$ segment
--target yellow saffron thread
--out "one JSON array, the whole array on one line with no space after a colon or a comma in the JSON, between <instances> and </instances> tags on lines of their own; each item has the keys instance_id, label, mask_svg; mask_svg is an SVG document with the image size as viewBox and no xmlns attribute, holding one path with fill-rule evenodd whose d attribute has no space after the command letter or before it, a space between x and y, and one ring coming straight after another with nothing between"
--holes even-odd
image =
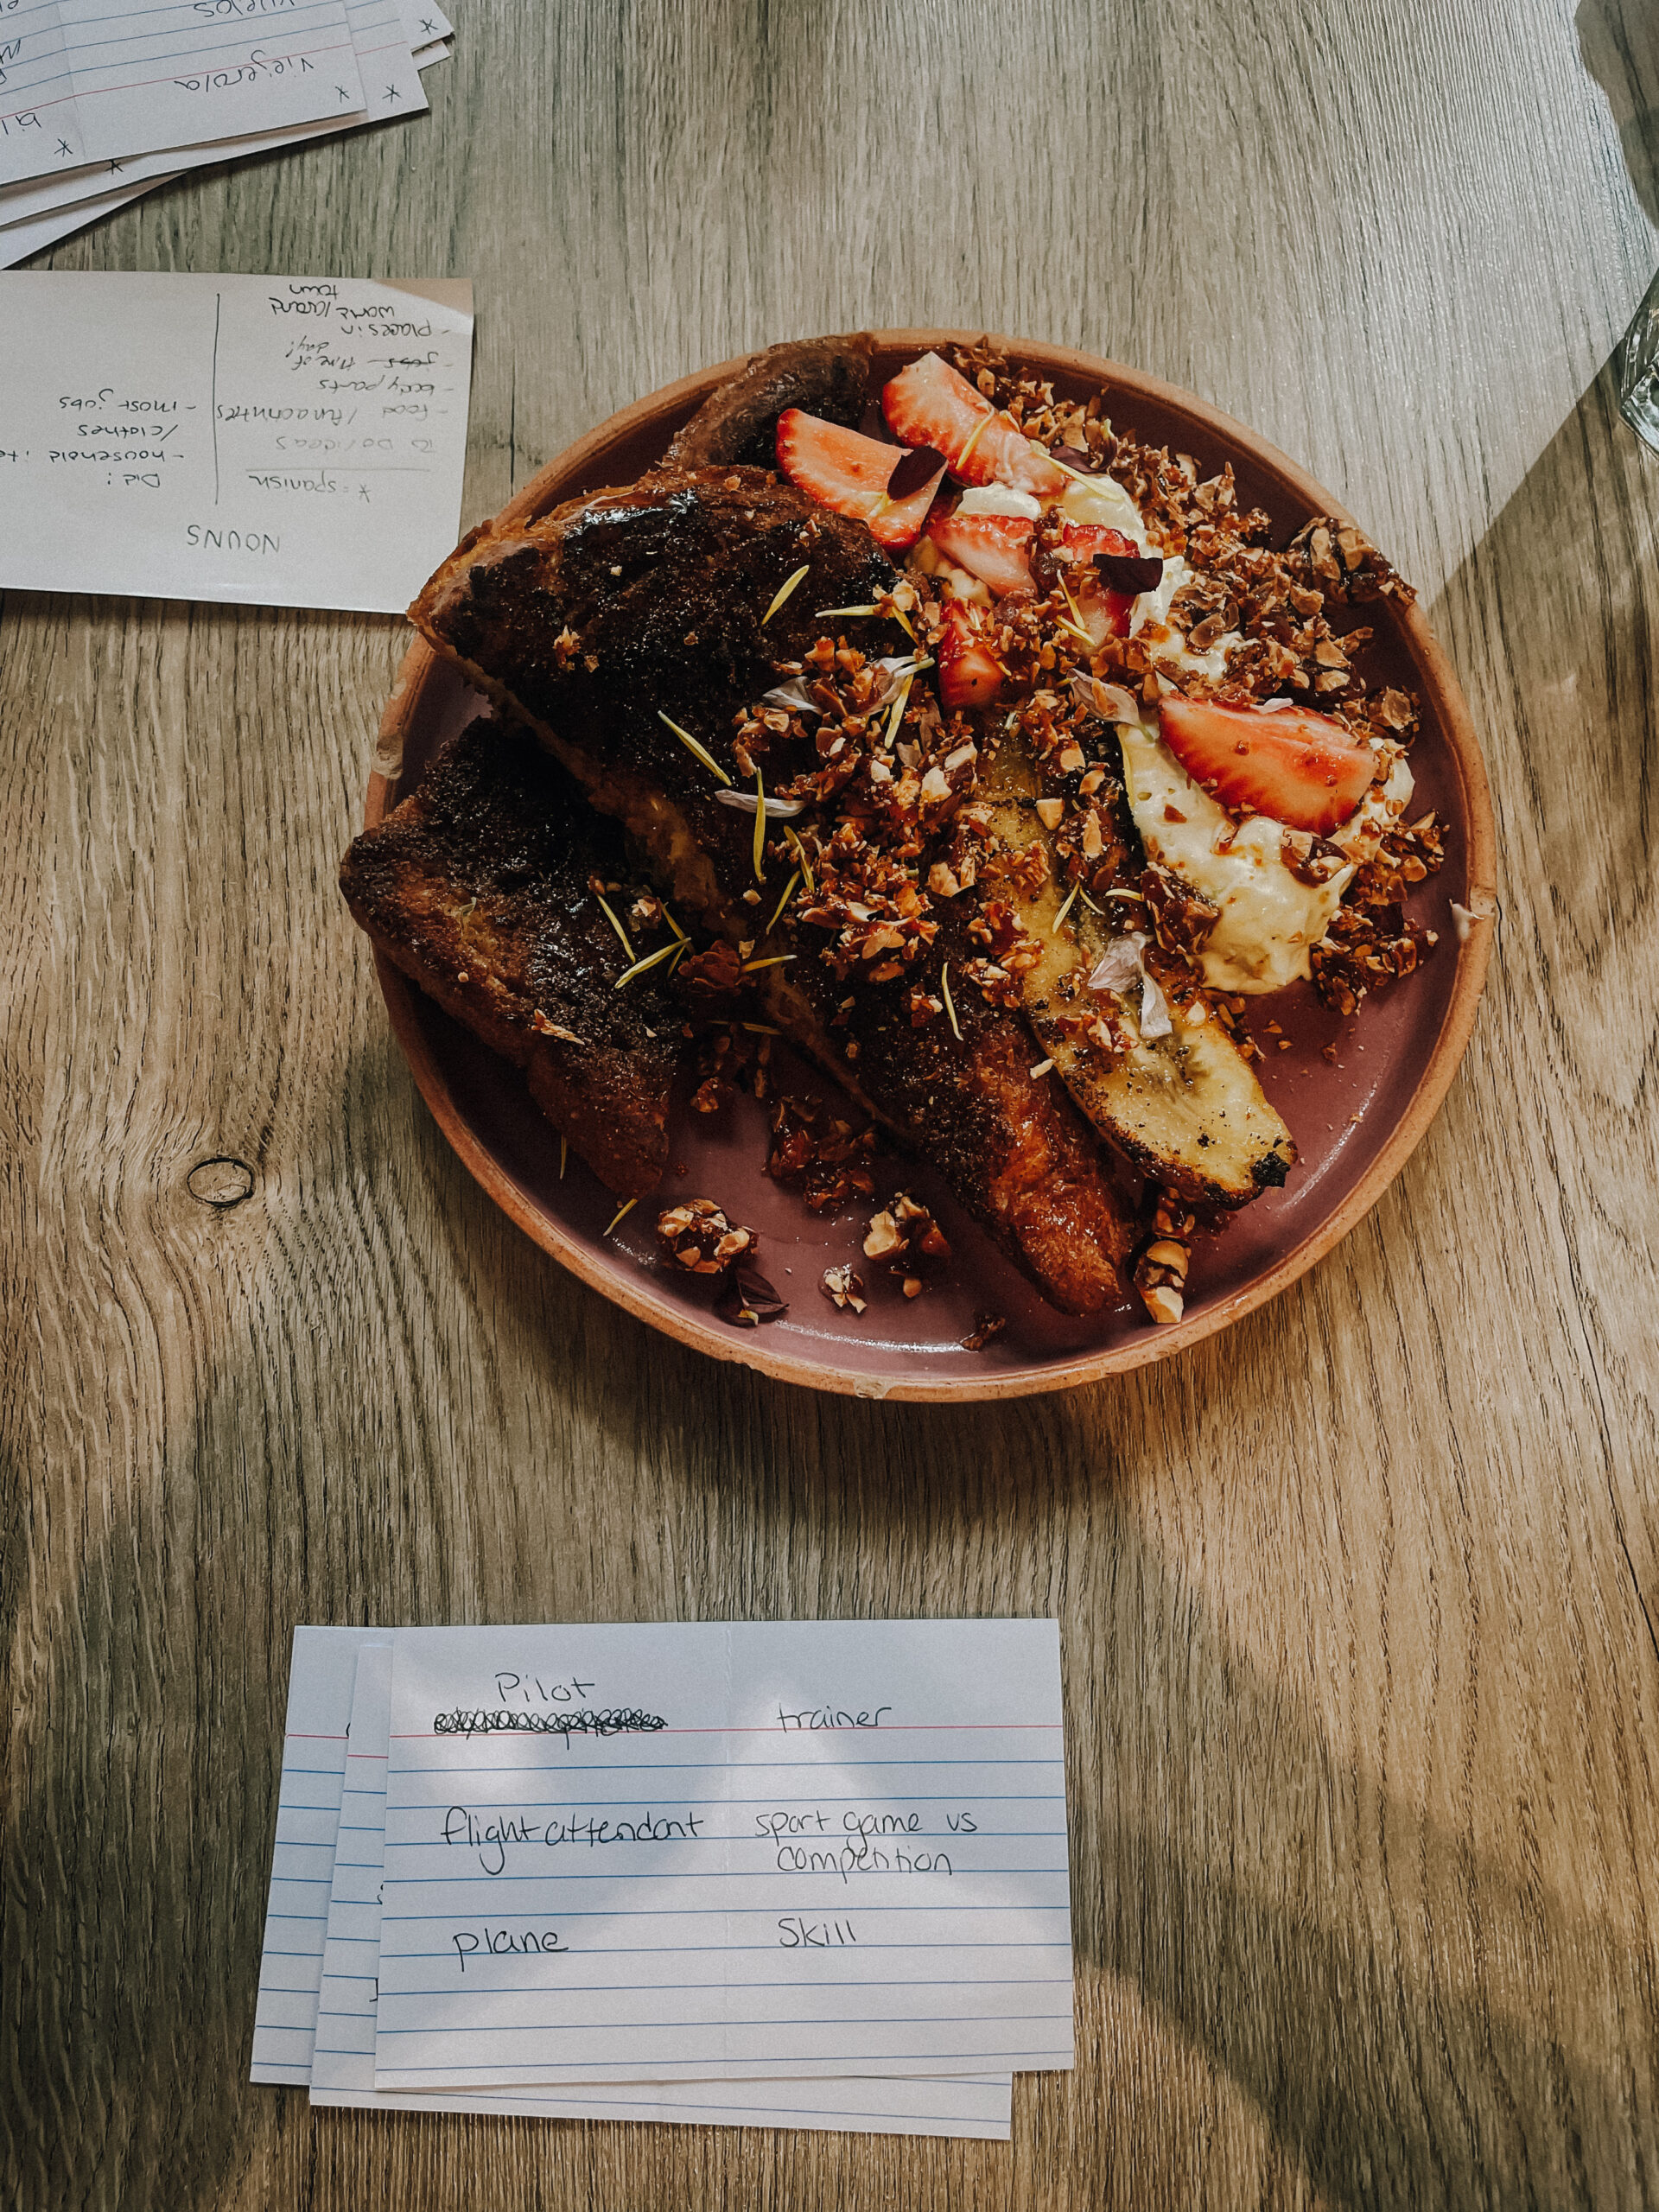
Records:
<instances>
[{"instance_id":1,"label":"yellow saffron thread","mask_svg":"<svg viewBox=\"0 0 1659 2212\"><path fill-rule=\"evenodd\" d=\"M732 779L702 744L690 733L659 709L658 717L701 762L724 785L729 786Z\"/></svg>"},{"instance_id":2,"label":"yellow saffron thread","mask_svg":"<svg viewBox=\"0 0 1659 2212\"><path fill-rule=\"evenodd\" d=\"M761 619L760 626L764 627L810 572L810 563L798 569L779 588Z\"/></svg>"},{"instance_id":3,"label":"yellow saffron thread","mask_svg":"<svg viewBox=\"0 0 1659 2212\"><path fill-rule=\"evenodd\" d=\"M963 476L964 466L975 446L991 422L996 419L997 410L992 410L977 423L952 465L952 474L959 478Z\"/></svg>"},{"instance_id":4,"label":"yellow saffron thread","mask_svg":"<svg viewBox=\"0 0 1659 2212\"><path fill-rule=\"evenodd\" d=\"M785 909L799 880L798 871L791 874L762 936L769 937Z\"/></svg>"},{"instance_id":5,"label":"yellow saffron thread","mask_svg":"<svg viewBox=\"0 0 1659 2212\"><path fill-rule=\"evenodd\" d=\"M668 944L638 960L617 978L613 988L620 989L636 976L679 952L686 941L682 938Z\"/></svg>"},{"instance_id":6,"label":"yellow saffron thread","mask_svg":"<svg viewBox=\"0 0 1659 2212\"><path fill-rule=\"evenodd\" d=\"M903 682L890 717L886 735L886 744L890 750L896 742L907 704L913 678L906 677Z\"/></svg>"},{"instance_id":7,"label":"yellow saffron thread","mask_svg":"<svg viewBox=\"0 0 1659 2212\"><path fill-rule=\"evenodd\" d=\"M798 863L804 887L809 895L815 894L815 885L809 861L804 845L797 834L791 830L785 829L785 836Z\"/></svg>"},{"instance_id":8,"label":"yellow saffron thread","mask_svg":"<svg viewBox=\"0 0 1659 2212\"><path fill-rule=\"evenodd\" d=\"M958 1041L963 1039L949 984L949 964L947 961L941 969L941 988L945 1010L950 1019L952 1029Z\"/></svg>"},{"instance_id":9,"label":"yellow saffron thread","mask_svg":"<svg viewBox=\"0 0 1659 2212\"><path fill-rule=\"evenodd\" d=\"M598 902L621 943L630 962L633 961L636 957L633 947L624 926L602 894L595 893Z\"/></svg>"}]
</instances>

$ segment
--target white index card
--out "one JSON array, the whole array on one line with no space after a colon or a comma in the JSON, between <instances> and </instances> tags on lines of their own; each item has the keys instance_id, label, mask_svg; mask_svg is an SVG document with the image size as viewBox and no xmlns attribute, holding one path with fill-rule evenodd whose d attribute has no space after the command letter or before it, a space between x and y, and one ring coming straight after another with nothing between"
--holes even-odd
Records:
<instances>
[{"instance_id":1,"label":"white index card","mask_svg":"<svg viewBox=\"0 0 1659 2212\"><path fill-rule=\"evenodd\" d=\"M459 528L471 359L471 286L464 282L391 283L360 279L23 272L0 275L0 378L10 399L0 448L0 504L10 525L0 543L0 586L400 613L455 543Z\"/></svg>"},{"instance_id":2,"label":"white index card","mask_svg":"<svg viewBox=\"0 0 1659 2212\"><path fill-rule=\"evenodd\" d=\"M27 0L0 18L0 181L58 173L83 163L267 130L364 111L365 97L343 0Z\"/></svg>"},{"instance_id":3,"label":"white index card","mask_svg":"<svg viewBox=\"0 0 1659 2212\"><path fill-rule=\"evenodd\" d=\"M1011 2076L938 2080L849 2079L785 2082L611 2084L496 2094L474 2091L461 2096L375 2091L373 2053L377 2004L391 1658L390 1647L370 1645L358 1654L310 2086L313 2104L384 2110L451 2111L554 2119L610 2118L662 2123L782 2126L842 2132L925 2133L1007 2140L1010 2134ZM349 1669L353 1654L341 1652L339 1659Z\"/></svg>"},{"instance_id":4,"label":"white index card","mask_svg":"<svg viewBox=\"0 0 1659 2212\"><path fill-rule=\"evenodd\" d=\"M428 0L398 0L399 16L408 44L415 51L454 35L454 25L441 9Z\"/></svg>"},{"instance_id":5,"label":"white index card","mask_svg":"<svg viewBox=\"0 0 1659 2212\"><path fill-rule=\"evenodd\" d=\"M294 1634L272 1864L250 2077L255 2081L305 2084L309 2079L358 1655L364 1648L387 1639L384 1630L300 1626Z\"/></svg>"},{"instance_id":6,"label":"white index card","mask_svg":"<svg viewBox=\"0 0 1659 2212\"><path fill-rule=\"evenodd\" d=\"M0 186L0 225L16 225L95 194L162 181L190 168L244 159L332 134L425 112L428 104L419 76L421 64L407 46L396 0L344 0L360 81L367 87L367 111L327 113L312 122L229 139L207 138L187 146L161 148ZM13 251L5 265L24 257Z\"/></svg>"},{"instance_id":7,"label":"white index card","mask_svg":"<svg viewBox=\"0 0 1659 2212\"><path fill-rule=\"evenodd\" d=\"M969 2073L1072 2065L1072 1980L1058 1631L1053 1622L1003 1620L406 1630L395 1638L375 2070L376 2088L421 2090L603 2082Z\"/></svg>"}]
</instances>

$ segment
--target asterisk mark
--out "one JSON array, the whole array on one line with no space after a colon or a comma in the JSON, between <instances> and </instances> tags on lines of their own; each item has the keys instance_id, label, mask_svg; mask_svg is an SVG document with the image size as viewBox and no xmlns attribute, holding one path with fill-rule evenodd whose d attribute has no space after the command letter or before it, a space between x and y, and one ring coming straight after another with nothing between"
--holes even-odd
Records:
<instances>
[{"instance_id":1,"label":"asterisk mark","mask_svg":"<svg viewBox=\"0 0 1659 2212\"><path fill-rule=\"evenodd\" d=\"M398 100L403 97L397 86L388 86L384 96L385 100L388 102L394 102Z\"/></svg>"},{"instance_id":2,"label":"asterisk mark","mask_svg":"<svg viewBox=\"0 0 1659 2212\"><path fill-rule=\"evenodd\" d=\"M68 141L60 138L56 150L59 156L70 156L73 153L73 149Z\"/></svg>"},{"instance_id":3,"label":"asterisk mark","mask_svg":"<svg viewBox=\"0 0 1659 2212\"><path fill-rule=\"evenodd\" d=\"M349 103L351 97L349 91L346 86L336 86L337 92L341 101Z\"/></svg>"}]
</instances>

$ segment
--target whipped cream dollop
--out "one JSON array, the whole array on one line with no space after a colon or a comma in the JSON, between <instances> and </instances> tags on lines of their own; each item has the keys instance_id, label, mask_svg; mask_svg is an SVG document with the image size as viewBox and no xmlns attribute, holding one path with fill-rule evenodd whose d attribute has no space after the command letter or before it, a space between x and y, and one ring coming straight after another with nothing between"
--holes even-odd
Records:
<instances>
[{"instance_id":1,"label":"whipped cream dollop","mask_svg":"<svg viewBox=\"0 0 1659 2212\"><path fill-rule=\"evenodd\" d=\"M1189 776L1154 730L1138 719L1118 726L1129 804L1149 858L1179 877L1221 912L1202 955L1205 982L1219 991L1262 994L1310 976L1310 950L1325 934L1358 864L1375 851L1382 832L1402 817L1414 786L1404 755L1395 756L1386 783L1372 785L1354 815L1333 831L1330 839L1351 861L1322 884L1304 883L1287 865L1281 850L1286 825L1264 814L1237 820Z\"/></svg>"},{"instance_id":2,"label":"whipped cream dollop","mask_svg":"<svg viewBox=\"0 0 1659 2212\"><path fill-rule=\"evenodd\" d=\"M1163 573L1156 588L1136 597L1130 610L1129 633L1134 636L1153 623L1170 628L1171 637L1160 651L1180 667L1199 671L1217 681L1224 674L1227 652L1241 639L1237 631L1225 632L1205 652L1194 652L1169 619L1173 598L1194 573L1183 556L1163 555ZM1141 512L1125 488L1108 475L1074 480L1059 501L1061 511L1071 522L1115 528L1131 539L1141 555L1158 554L1160 550L1150 542Z\"/></svg>"}]
</instances>

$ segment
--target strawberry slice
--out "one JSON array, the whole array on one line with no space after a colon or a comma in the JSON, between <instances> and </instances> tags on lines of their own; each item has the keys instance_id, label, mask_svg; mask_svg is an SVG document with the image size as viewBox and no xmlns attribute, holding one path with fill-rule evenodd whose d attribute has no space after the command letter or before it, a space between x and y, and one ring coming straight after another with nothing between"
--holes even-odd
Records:
<instances>
[{"instance_id":1,"label":"strawberry slice","mask_svg":"<svg viewBox=\"0 0 1659 2212\"><path fill-rule=\"evenodd\" d=\"M964 603L952 599L944 607L944 628L937 649L939 689L942 700L949 709L976 708L988 705L999 694L1004 672L989 647L978 632Z\"/></svg>"},{"instance_id":2,"label":"strawberry slice","mask_svg":"<svg viewBox=\"0 0 1659 2212\"><path fill-rule=\"evenodd\" d=\"M792 408L779 415L777 429L777 464L787 480L831 511L864 521L880 544L893 551L908 550L919 536L941 479L942 470L911 495L893 500L887 494L888 480L906 457L892 446Z\"/></svg>"},{"instance_id":3,"label":"strawberry slice","mask_svg":"<svg viewBox=\"0 0 1659 2212\"><path fill-rule=\"evenodd\" d=\"M978 391L936 353L926 353L911 364L883 388L882 406L889 427L906 445L928 445L943 454L957 480L974 486L998 481L1043 499L1053 499L1062 494L1070 479L1004 414L995 410Z\"/></svg>"},{"instance_id":4,"label":"strawberry slice","mask_svg":"<svg viewBox=\"0 0 1659 2212\"><path fill-rule=\"evenodd\" d=\"M1134 557L1137 548L1123 533L1107 525L1066 524L1063 531L1063 546L1077 556L1068 567L1066 581L1096 646L1107 636L1127 636L1135 595L1105 588L1093 561L1096 554Z\"/></svg>"},{"instance_id":5,"label":"strawberry slice","mask_svg":"<svg viewBox=\"0 0 1659 2212\"><path fill-rule=\"evenodd\" d=\"M1161 737L1190 776L1230 810L1258 812L1290 827L1327 836L1356 811L1370 783L1376 756L1333 719L1299 708L1272 710L1231 708L1172 695L1161 701Z\"/></svg>"},{"instance_id":6,"label":"strawberry slice","mask_svg":"<svg viewBox=\"0 0 1659 2212\"><path fill-rule=\"evenodd\" d=\"M1034 524L1027 518L990 514L944 513L936 510L930 518L925 534L946 558L984 582L997 596L1032 589L1033 581L1027 556Z\"/></svg>"}]
</instances>

